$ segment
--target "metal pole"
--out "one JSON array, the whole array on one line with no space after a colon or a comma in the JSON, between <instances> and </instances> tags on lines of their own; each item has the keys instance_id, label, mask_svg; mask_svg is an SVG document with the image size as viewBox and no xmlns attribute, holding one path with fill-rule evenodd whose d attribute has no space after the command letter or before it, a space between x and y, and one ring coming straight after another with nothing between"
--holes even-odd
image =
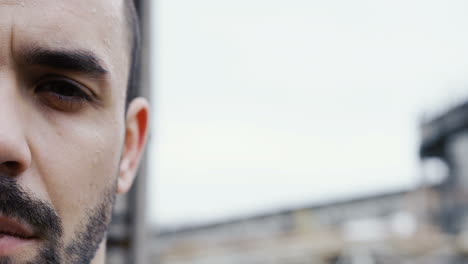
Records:
<instances>
[{"instance_id":1,"label":"metal pole","mask_svg":"<svg viewBox=\"0 0 468 264\"><path fill-rule=\"evenodd\" d=\"M130 195L130 209L132 213L131 230L130 263L141 264L145 264L148 262L148 258L146 248L148 238L147 217L146 213L147 211L147 193L148 161L147 152L144 153L133 190ZM151 69L150 60L151 39L150 34L151 29L150 24L150 15L151 9L150 0L135 0L137 9L140 16L140 21L142 36L141 65L140 71L141 85L139 92L140 95L150 100L150 91L151 87L150 78L150 73Z\"/></svg>"}]
</instances>

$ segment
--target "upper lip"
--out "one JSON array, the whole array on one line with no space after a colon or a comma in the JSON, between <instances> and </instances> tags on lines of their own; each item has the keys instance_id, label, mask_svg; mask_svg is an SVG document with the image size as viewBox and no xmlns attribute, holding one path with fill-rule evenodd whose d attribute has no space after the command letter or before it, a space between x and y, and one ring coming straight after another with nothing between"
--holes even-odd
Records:
<instances>
[{"instance_id":1,"label":"upper lip","mask_svg":"<svg viewBox=\"0 0 468 264\"><path fill-rule=\"evenodd\" d=\"M0 235L6 235L20 238L25 239L31 239L35 238L33 229L30 226L15 219L0 215Z\"/></svg>"}]
</instances>

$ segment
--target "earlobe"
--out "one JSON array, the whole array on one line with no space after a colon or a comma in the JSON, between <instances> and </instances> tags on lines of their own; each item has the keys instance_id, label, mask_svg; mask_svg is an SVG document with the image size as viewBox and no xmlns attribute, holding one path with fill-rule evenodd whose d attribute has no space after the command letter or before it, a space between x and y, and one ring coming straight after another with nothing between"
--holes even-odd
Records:
<instances>
[{"instance_id":1,"label":"earlobe","mask_svg":"<svg viewBox=\"0 0 468 264\"><path fill-rule=\"evenodd\" d=\"M147 101L143 98L137 98L131 101L127 110L126 120L125 141L119 169L119 175L117 185L117 192L120 194L126 193L130 188L134 180L146 144L149 121L149 106Z\"/></svg>"}]
</instances>

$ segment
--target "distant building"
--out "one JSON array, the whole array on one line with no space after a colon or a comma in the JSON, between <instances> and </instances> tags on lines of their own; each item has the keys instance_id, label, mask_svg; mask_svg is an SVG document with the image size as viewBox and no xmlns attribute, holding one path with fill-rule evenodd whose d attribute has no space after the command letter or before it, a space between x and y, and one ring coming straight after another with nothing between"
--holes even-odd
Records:
<instances>
[{"instance_id":1,"label":"distant building","mask_svg":"<svg viewBox=\"0 0 468 264\"><path fill-rule=\"evenodd\" d=\"M178 230L170 230L160 233L150 250L152 263L169 264L232 264L237 263L256 264L293 263L297 264L322 263L337 263L341 259L348 257L367 257L375 253L391 256L397 256L396 249L384 244L406 241L417 232L417 217L414 212L419 208L419 197L422 193L411 191L402 191L393 193L376 195L281 211L273 213L197 227L189 227ZM433 243L437 243L443 237L431 237ZM432 247L430 244L421 247Z\"/></svg>"}]
</instances>

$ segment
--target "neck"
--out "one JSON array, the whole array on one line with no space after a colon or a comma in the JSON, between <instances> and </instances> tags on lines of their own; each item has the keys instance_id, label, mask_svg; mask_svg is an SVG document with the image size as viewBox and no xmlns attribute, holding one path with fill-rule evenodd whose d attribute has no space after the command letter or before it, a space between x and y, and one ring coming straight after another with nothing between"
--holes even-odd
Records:
<instances>
[{"instance_id":1,"label":"neck","mask_svg":"<svg viewBox=\"0 0 468 264\"><path fill-rule=\"evenodd\" d=\"M107 240L105 239L103 239L103 240L99 246L99 247L94 258L93 259L90 264L105 264L106 256L106 244Z\"/></svg>"}]
</instances>

